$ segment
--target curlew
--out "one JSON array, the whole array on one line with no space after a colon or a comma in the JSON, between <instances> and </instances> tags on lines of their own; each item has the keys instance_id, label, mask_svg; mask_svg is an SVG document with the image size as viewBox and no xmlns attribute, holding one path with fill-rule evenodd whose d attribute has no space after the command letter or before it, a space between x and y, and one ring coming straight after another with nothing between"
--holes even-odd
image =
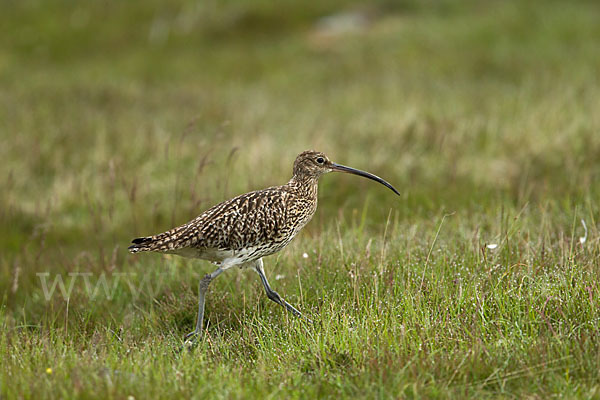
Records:
<instances>
[{"instance_id":1,"label":"curlew","mask_svg":"<svg viewBox=\"0 0 600 400\"><path fill-rule=\"evenodd\" d=\"M174 254L190 258L197 258L213 262L218 268L200 279L197 323L194 331L186 335L186 339L201 334L206 292L211 282L224 271L235 266L254 269L260 277L268 298L297 316L301 316L300 312L272 289L265 275L262 258L277 252L284 248L311 219L317 208L318 178L326 173L334 171L350 173L371 179L384 185L399 195L398 191L390 184L378 176L356 169L331 162L325 154L315 151L305 151L297 156L293 166L293 176L286 184L246 193L213 206L188 223L156 235L134 239L128 250L132 253L147 251Z\"/></svg>"}]
</instances>

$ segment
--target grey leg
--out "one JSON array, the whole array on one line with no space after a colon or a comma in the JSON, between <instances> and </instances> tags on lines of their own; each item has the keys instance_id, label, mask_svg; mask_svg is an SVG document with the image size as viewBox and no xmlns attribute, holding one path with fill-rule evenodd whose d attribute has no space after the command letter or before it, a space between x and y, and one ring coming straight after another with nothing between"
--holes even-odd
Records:
<instances>
[{"instance_id":1,"label":"grey leg","mask_svg":"<svg viewBox=\"0 0 600 400\"><path fill-rule=\"evenodd\" d=\"M199 293L198 314L196 327L194 331L185 336L185 340L186 339L193 337L197 335L201 335L202 331L202 324L204 311L205 299L205 295L209 285L211 281L224 271L220 267L210 274L206 274L199 282Z\"/></svg>"},{"instance_id":2,"label":"grey leg","mask_svg":"<svg viewBox=\"0 0 600 400\"><path fill-rule=\"evenodd\" d=\"M298 317L302 317L302 314L298 310L288 303L275 291L271 288L264 273L262 258L256 261L256 262L254 267L255 271L259 274L267 295L269 299L275 302L288 310Z\"/></svg>"}]
</instances>

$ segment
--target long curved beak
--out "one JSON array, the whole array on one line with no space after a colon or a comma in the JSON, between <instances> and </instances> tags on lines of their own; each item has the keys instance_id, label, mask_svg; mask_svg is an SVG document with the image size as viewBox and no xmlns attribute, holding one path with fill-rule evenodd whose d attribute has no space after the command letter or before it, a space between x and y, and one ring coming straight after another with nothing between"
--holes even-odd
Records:
<instances>
[{"instance_id":1,"label":"long curved beak","mask_svg":"<svg viewBox=\"0 0 600 400\"><path fill-rule=\"evenodd\" d=\"M361 176L375 181L380 183L384 185L390 189L395 193L400 196L400 193L389 183L383 179L373 174L363 171L335 163L331 163L331 169L334 171L344 172L353 174Z\"/></svg>"}]
</instances>

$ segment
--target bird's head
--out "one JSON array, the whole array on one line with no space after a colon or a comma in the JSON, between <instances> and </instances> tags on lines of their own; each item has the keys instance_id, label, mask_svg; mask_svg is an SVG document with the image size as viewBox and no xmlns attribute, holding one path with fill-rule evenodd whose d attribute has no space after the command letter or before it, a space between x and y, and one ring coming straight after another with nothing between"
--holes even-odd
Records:
<instances>
[{"instance_id":1,"label":"bird's head","mask_svg":"<svg viewBox=\"0 0 600 400\"><path fill-rule=\"evenodd\" d=\"M399 195L399 192L390 184L381 178L370 173L335 163L329 160L329 159L324 153L316 151L310 150L302 152L298 155L294 163L293 171L294 177L302 179L302 178L317 179L322 175L326 173L335 171L349 173L361 176L378 182L384 185Z\"/></svg>"},{"instance_id":2,"label":"bird's head","mask_svg":"<svg viewBox=\"0 0 600 400\"><path fill-rule=\"evenodd\" d=\"M324 174L332 171L332 163L324 153L310 150L309 151L305 151L298 155L294 163L293 174L298 177L304 177L317 178Z\"/></svg>"}]
</instances>

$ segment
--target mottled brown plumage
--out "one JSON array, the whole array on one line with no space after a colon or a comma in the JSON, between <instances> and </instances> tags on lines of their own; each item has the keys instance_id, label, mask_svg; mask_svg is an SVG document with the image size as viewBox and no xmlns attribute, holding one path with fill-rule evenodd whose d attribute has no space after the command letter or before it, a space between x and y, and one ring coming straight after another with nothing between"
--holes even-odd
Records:
<instances>
[{"instance_id":1,"label":"mottled brown plumage","mask_svg":"<svg viewBox=\"0 0 600 400\"><path fill-rule=\"evenodd\" d=\"M375 175L331 162L322 152L306 151L298 155L294 163L292 179L285 184L247 193L218 204L207 210L190 222L160 234L134 239L129 249L132 253L147 251L176 254L186 257L204 259L218 264L219 268L211 274L206 275L200 282L199 293L199 312L196 330L187 336L199 334L203 315L205 291L211 281L223 271L234 266L245 267L253 267L259 274L269 298L299 316L301 314L271 289L264 274L262 258L278 251L285 247L310 220L316 211L318 182L319 177L327 172L336 171L347 172L359 175L378 181L398 193L391 185Z\"/></svg>"}]
</instances>

